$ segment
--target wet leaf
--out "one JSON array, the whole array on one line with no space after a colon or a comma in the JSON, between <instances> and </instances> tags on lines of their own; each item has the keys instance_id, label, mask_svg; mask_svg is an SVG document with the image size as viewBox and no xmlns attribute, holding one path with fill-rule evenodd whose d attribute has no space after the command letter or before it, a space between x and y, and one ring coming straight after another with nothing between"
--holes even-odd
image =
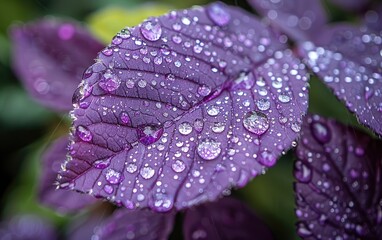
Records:
<instances>
[{"instance_id":1,"label":"wet leaf","mask_svg":"<svg viewBox=\"0 0 382 240\"><path fill-rule=\"evenodd\" d=\"M315 38L315 37L320 35L321 30L327 22L327 17L320 0L281 0L277 1L261 0L247 0L253 7L256 10L263 16L267 18L270 22L278 27L294 40L298 41L302 41Z\"/></svg>"},{"instance_id":2,"label":"wet leaf","mask_svg":"<svg viewBox=\"0 0 382 240\"><path fill-rule=\"evenodd\" d=\"M0 223L0 235L1 239L24 240L29 239L33 240L34 239L48 239L52 240L59 239L51 223L40 217L36 215L31 215L25 214L23 215L14 216L6 222Z\"/></svg>"},{"instance_id":3,"label":"wet leaf","mask_svg":"<svg viewBox=\"0 0 382 240\"><path fill-rule=\"evenodd\" d=\"M221 240L236 239L247 240L260 239L264 240L273 239L271 232L265 224L244 204L238 200L231 198L223 198L218 201L205 204L187 210L184 221L183 230L184 237L186 240L197 239Z\"/></svg>"},{"instance_id":4,"label":"wet leaf","mask_svg":"<svg viewBox=\"0 0 382 240\"><path fill-rule=\"evenodd\" d=\"M50 18L46 18L38 21L13 27L10 33L13 46L12 50L13 66L15 72L26 88L31 96L40 103L55 110L63 111L67 111L72 108L71 99L74 91L80 82L82 74L96 56L96 53L102 49L103 45L93 38L85 28L73 22Z\"/></svg>"},{"instance_id":5,"label":"wet leaf","mask_svg":"<svg viewBox=\"0 0 382 240\"><path fill-rule=\"evenodd\" d=\"M153 18L132 29L124 29L113 39L112 44L101 52L96 63L87 70L83 81L73 97L74 103L71 154L59 179L61 188L70 188L102 197L130 208L147 206L158 211L168 211L174 206L178 209L216 198L229 191L230 187L242 187L251 179L275 164L282 151L289 149L300 131L301 118L307 110L307 78L304 65L299 62L279 37L255 18L236 8L217 3L212 5L174 12L159 18Z\"/></svg>"},{"instance_id":6,"label":"wet leaf","mask_svg":"<svg viewBox=\"0 0 382 240\"><path fill-rule=\"evenodd\" d=\"M382 134L382 72L381 37L381 33L372 32L365 28L360 28L352 26L338 25L322 33L322 38L317 40L317 46L309 41L301 45L301 51L307 63L310 67L334 93L338 98L345 102L348 109L356 114L358 121L367 126L380 135Z\"/></svg>"},{"instance_id":7,"label":"wet leaf","mask_svg":"<svg viewBox=\"0 0 382 240\"><path fill-rule=\"evenodd\" d=\"M57 140L47 149L42 158L42 171L40 180L39 193L39 198L41 203L52 208L61 213L74 212L83 208L91 205L96 202L95 198L91 196L76 192L61 189L57 189L56 181L57 175L61 168L61 164L65 161L67 152L68 140L68 135Z\"/></svg>"},{"instance_id":8,"label":"wet leaf","mask_svg":"<svg viewBox=\"0 0 382 240\"><path fill-rule=\"evenodd\" d=\"M92 237L92 239L109 240L129 239L142 240L167 240L173 228L173 223L175 215L174 213L156 213L146 209L144 210L130 210L123 208L116 211L98 227L95 233Z\"/></svg>"},{"instance_id":9,"label":"wet leaf","mask_svg":"<svg viewBox=\"0 0 382 240\"><path fill-rule=\"evenodd\" d=\"M294 175L296 180L295 187L297 202L296 214L299 220L298 225L298 234L305 239L379 239L382 234L382 186L381 181L382 165L381 142L372 139L367 135L355 129L343 125L337 122L314 115L307 118L303 125L302 134L297 150L298 159L295 163Z\"/></svg>"}]
</instances>

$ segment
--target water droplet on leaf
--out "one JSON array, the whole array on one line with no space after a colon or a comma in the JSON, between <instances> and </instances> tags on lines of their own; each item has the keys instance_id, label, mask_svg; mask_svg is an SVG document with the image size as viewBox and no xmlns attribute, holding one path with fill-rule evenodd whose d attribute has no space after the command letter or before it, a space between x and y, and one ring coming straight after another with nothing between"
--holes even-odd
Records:
<instances>
[{"instance_id":1,"label":"water droplet on leaf","mask_svg":"<svg viewBox=\"0 0 382 240\"><path fill-rule=\"evenodd\" d=\"M137 134L140 142L145 145L147 146L159 140L163 133L163 128L157 126L149 125L145 125L137 128Z\"/></svg>"},{"instance_id":2,"label":"water droplet on leaf","mask_svg":"<svg viewBox=\"0 0 382 240\"><path fill-rule=\"evenodd\" d=\"M263 113L258 111L251 111L245 115L243 122L243 125L248 131L253 133L257 135L261 135L265 133L269 128L270 124L269 123L268 117Z\"/></svg>"},{"instance_id":3,"label":"water droplet on leaf","mask_svg":"<svg viewBox=\"0 0 382 240\"><path fill-rule=\"evenodd\" d=\"M85 126L79 125L77 128L76 133L79 138L84 141L87 142L91 141L93 136L89 130Z\"/></svg>"},{"instance_id":4,"label":"water droplet on leaf","mask_svg":"<svg viewBox=\"0 0 382 240\"><path fill-rule=\"evenodd\" d=\"M218 157L221 152L221 146L220 148L221 143L209 138L205 138L198 144L197 148L197 152L200 157L205 160L212 160Z\"/></svg>"},{"instance_id":5,"label":"water droplet on leaf","mask_svg":"<svg viewBox=\"0 0 382 240\"><path fill-rule=\"evenodd\" d=\"M162 34L162 29L159 23L152 20L149 20L141 24L140 30L144 38L150 41L155 41L159 40Z\"/></svg>"},{"instance_id":6,"label":"water droplet on leaf","mask_svg":"<svg viewBox=\"0 0 382 240\"><path fill-rule=\"evenodd\" d=\"M208 7L207 12L212 21L216 24L220 26L224 26L228 24L231 18L230 14L229 13L226 9L224 5L220 3L213 3Z\"/></svg>"}]
</instances>

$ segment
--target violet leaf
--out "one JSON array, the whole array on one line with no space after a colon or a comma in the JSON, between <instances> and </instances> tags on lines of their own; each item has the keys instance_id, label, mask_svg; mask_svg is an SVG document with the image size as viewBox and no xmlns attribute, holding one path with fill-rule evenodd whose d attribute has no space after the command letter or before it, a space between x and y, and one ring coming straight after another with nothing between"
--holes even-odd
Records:
<instances>
[{"instance_id":1,"label":"violet leaf","mask_svg":"<svg viewBox=\"0 0 382 240\"><path fill-rule=\"evenodd\" d=\"M56 181L57 175L61 168L61 164L63 164L66 158L68 142L68 136L65 136L58 139L47 149L42 157L42 171L40 180L39 185L39 191L38 196L41 203L54 209L59 212L64 213L73 212L90 205L95 203L96 199L91 196L77 192L60 189L56 189L57 187Z\"/></svg>"},{"instance_id":2,"label":"violet leaf","mask_svg":"<svg viewBox=\"0 0 382 240\"><path fill-rule=\"evenodd\" d=\"M265 240L273 239L272 234L267 226L244 204L238 200L231 198L223 198L216 202L207 203L187 210L183 225L183 233L186 240L196 239L223 240L233 239L250 240L260 239Z\"/></svg>"},{"instance_id":3,"label":"violet leaf","mask_svg":"<svg viewBox=\"0 0 382 240\"><path fill-rule=\"evenodd\" d=\"M40 217L36 215L29 214L20 215L14 216L6 222L0 223L0 238L3 240L11 239L12 240L38 240L36 239L45 240L53 240L58 239L58 235L55 230L51 223Z\"/></svg>"},{"instance_id":4,"label":"violet leaf","mask_svg":"<svg viewBox=\"0 0 382 240\"><path fill-rule=\"evenodd\" d=\"M46 18L30 23L16 26L12 28L10 34L13 45L12 52L13 67L16 73L32 97L43 105L59 111L69 111L72 107L71 101L73 92L77 87L80 82L83 73L92 62L96 55L104 46L89 33L86 29L75 22L62 20L51 18Z\"/></svg>"},{"instance_id":5,"label":"violet leaf","mask_svg":"<svg viewBox=\"0 0 382 240\"><path fill-rule=\"evenodd\" d=\"M253 7L256 10L263 16L270 20L270 24L274 24L278 27L294 40L297 41L303 41L311 39L320 34L321 29L323 28L327 21L327 16L320 0L281 0L277 1L261 0L247 0Z\"/></svg>"},{"instance_id":6,"label":"violet leaf","mask_svg":"<svg viewBox=\"0 0 382 240\"><path fill-rule=\"evenodd\" d=\"M196 7L188 10L174 11L162 17L149 19L137 27L123 30L114 38L112 44L101 52L95 64L86 71L84 79L74 96L74 103L71 153L64 169L58 179L61 186L103 197L129 208L148 206L158 211L168 211L174 206L179 209L205 201L215 199L233 187L242 187L255 176L263 173L274 164L283 151L288 150L299 133L301 120L307 109L307 76L304 65L296 59L284 43L284 39L242 10L219 3L204 7Z\"/></svg>"},{"instance_id":7,"label":"violet leaf","mask_svg":"<svg viewBox=\"0 0 382 240\"><path fill-rule=\"evenodd\" d=\"M365 13L364 20L366 27L376 32L378 32L382 31L382 23L381 25L382 19L382 4L379 4L375 6L375 8L370 10Z\"/></svg>"},{"instance_id":8,"label":"violet leaf","mask_svg":"<svg viewBox=\"0 0 382 240\"><path fill-rule=\"evenodd\" d=\"M153 212L147 209L139 210L131 210L124 208L116 211L107 219L101 225L97 227L95 233L92 237L92 239L107 240L131 239L140 240L167 240L172 230L175 214L174 212L162 213Z\"/></svg>"},{"instance_id":9,"label":"violet leaf","mask_svg":"<svg viewBox=\"0 0 382 240\"><path fill-rule=\"evenodd\" d=\"M295 187L297 207L296 214L299 220L298 225L298 234L304 239L379 239L382 235L382 186L381 182L382 166L382 143L353 128L345 126L333 120L328 120L316 115L307 117L303 125L301 139L297 149L297 158L294 173L296 180Z\"/></svg>"},{"instance_id":10,"label":"violet leaf","mask_svg":"<svg viewBox=\"0 0 382 240\"><path fill-rule=\"evenodd\" d=\"M345 102L348 109L355 113L359 121L363 124L369 127L379 135L382 135L382 74L381 33L370 31L365 27L360 28L352 26L337 25L322 33L322 37L317 40L318 46L308 41L300 45L301 52L307 63L310 67L334 93L338 98Z\"/></svg>"}]
</instances>

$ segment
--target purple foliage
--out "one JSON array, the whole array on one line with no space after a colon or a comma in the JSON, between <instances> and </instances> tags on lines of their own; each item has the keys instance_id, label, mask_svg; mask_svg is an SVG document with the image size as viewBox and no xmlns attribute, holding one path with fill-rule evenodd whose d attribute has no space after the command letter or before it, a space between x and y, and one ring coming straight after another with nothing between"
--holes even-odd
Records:
<instances>
[{"instance_id":1,"label":"purple foliage","mask_svg":"<svg viewBox=\"0 0 382 240\"><path fill-rule=\"evenodd\" d=\"M266 240L273 239L271 232L265 224L245 205L241 202L232 198L224 198L216 202L207 203L187 210L184 221L183 228L183 233L186 240L196 239L201 240L205 239L214 240L226 240L230 239L253 240L259 239Z\"/></svg>"},{"instance_id":2,"label":"purple foliage","mask_svg":"<svg viewBox=\"0 0 382 240\"><path fill-rule=\"evenodd\" d=\"M248 0L249 3L262 15L268 19L273 24L274 24L280 28L293 39L297 41L302 41L315 38L315 37L320 35L320 32L326 23L327 21L327 17L320 0L280 0L276 1L264 0Z\"/></svg>"},{"instance_id":3,"label":"purple foliage","mask_svg":"<svg viewBox=\"0 0 382 240\"><path fill-rule=\"evenodd\" d=\"M91 239L108 240L132 239L139 240L166 240L172 231L174 218L175 216L174 212L168 213L156 213L146 209L144 210L131 210L123 208L123 209L116 210L116 212L97 228L95 233Z\"/></svg>"},{"instance_id":4,"label":"purple foliage","mask_svg":"<svg viewBox=\"0 0 382 240\"><path fill-rule=\"evenodd\" d=\"M382 31L382 23L381 25L382 19L382 4L380 4L375 7L375 9L370 10L365 13L364 20L366 27L370 29L376 31L374 32Z\"/></svg>"},{"instance_id":5,"label":"purple foliage","mask_svg":"<svg viewBox=\"0 0 382 240\"><path fill-rule=\"evenodd\" d=\"M95 64L85 72L84 79L73 97L75 108L72 114L73 121L70 157L58 180L61 186L103 197L129 208L148 206L158 211L168 211L174 206L179 209L208 200L214 200L223 193L228 193L231 187L242 187L253 177L264 172L275 163L281 152L289 149L300 131L301 118L307 111L307 78L304 65L299 62L287 48L285 37L278 35L242 10L219 3L208 6L173 12L158 18L151 18L137 27L123 30L113 38L112 44L100 53Z\"/></svg>"},{"instance_id":6,"label":"purple foliage","mask_svg":"<svg viewBox=\"0 0 382 240\"><path fill-rule=\"evenodd\" d=\"M35 22L23 25L19 25L12 28L10 33L13 46L13 66L16 73L23 82L30 95L42 104L55 110L68 111L72 108L71 99L74 91L80 82L82 74L85 70L92 62L96 55L104 46L91 36L89 32L77 23L69 21L63 21L51 18L47 18Z\"/></svg>"},{"instance_id":7,"label":"purple foliage","mask_svg":"<svg viewBox=\"0 0 382 240\"><path fill-rule=\"evenodd\" d=\"M15 216L11 218L8 222L4 222L0 224L0 239L5 240L52 240L59 239L54 229L50 223L41 218L34 215L21 215L19 216Z\"/></svg>"},{"instance_id":8,"label":"purple foliage","mask_svg":"<svg viewBox=\"0 0 382 240\"><path fill-rule=\"evenodd\" d=\"M39 198L41 203L52 208L61 213L73 212L82 208L90 205L95 203L96 199L94 197L76 192L60 189L56 189L58 185L55 185L58 172L61 168L61 164L65 161L67 152L68 140L68 135L55 141L45 152L42 158L42 170L39 189Z\"/></svg>"},{"instance_id":9,"label":"purple foliage","mask_svg":"<svg viewBox=\"0 0 382 240\"><path fill-rule=\"evenodd\" d=\"M338 98L344 101L349 110L355 113L360 122L368 126L378 134L382 136L382 74L381 33L373 32L367 29L350 26L339 25L333 27L322 34L322 38L318 40L319 45L317 46L310 42L302 43L300 50L307 63L311 68L335 94Z\"/></svg>"},{"instance_id":10,"label":"purple foliage","mask_svg":"<svg viewBox=\"0 0 382 240\"><path fill-rule=\"evenodd\" d=\"M305 239L381 239L382 233L382 185L381 181L382 167L382 143L373 139L357 130L343 125L333 120L327 120L315 115L307 118L303 125L301 139L297 149L297 157L294 174L296 179L295 188L297 199L298 234Z\"/></svg>"}]
</instances>

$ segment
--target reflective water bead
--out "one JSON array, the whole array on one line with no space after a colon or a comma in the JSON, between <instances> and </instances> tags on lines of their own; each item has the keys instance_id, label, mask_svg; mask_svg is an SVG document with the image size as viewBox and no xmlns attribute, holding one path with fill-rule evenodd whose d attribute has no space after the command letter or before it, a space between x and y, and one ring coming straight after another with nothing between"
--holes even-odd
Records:
<instances>
[{"instance_id":1,"label":"reflective water bead","mask_svg":"<svg viewBox=\"0 0 382 240\"><path fill-rule=\"evenodd\" d=\"M104 189L104 191L108 194L109 194L113 193L113 189L114 190L112 186L107 184L106 184L103 189Z\"/></svg>"},{"instance_id":2,"label":"reflective water bead","mask_svg":"<svg viewBox=\"0 0 382 240\"><path fill-rule=\"evenodd\" d=\"M161 25L157 22L152 21L154 20L149 20L141 24L140 31L144 38L150 41L155 41L159 40L162 34L162 30Z\"/></svg>"},{"instance_id":3,"label":"reflective water bead","mask_svg":"<svg viewBox=\"0 0 382 240\"><path fill-rule=\"evenodd\" d=\"M76 133L79 138L84 141L87 142L91 141L93 136L91 132L89 131L87 127L80 125L79 125L76 130Z\"/></svg>"},{"instance_id":4,"label":"reflective water bead","mask_svg":"<svg viewBox=\"0 0 382 240\"><path fill-rule=\"evenodd\" d=\"M126 170L127 172L132 173L136 172L138 168L136 164L134 163L129 163L128 165L127 163Z\"/></svg>"},{"instance_id":5,"label":"reflective water bead","mask_svg":"<svg viewBox=\"0 0 382 240\"><path fill-rule=\"evenodd\" d=\"M212 160L218 157L221 152L221 146L220 148L221 143L209 138L205 138L200 142L199 143L197 147L197 152L200 157L205 160Z\"/></svg>"},{"instance_id":6,"label":"reflective water bead","mask_svg":"<svg viewBox=\"0 0 382 240\"><path fill-rule=\"evenodd\" d=\"M216 133L220 133L224 131L225 127L225 124L221 122L215 122L213 126L212 127L212 131Z\"/></svg>"},{"instance_id":7,"label":"reflective water bead","mask_svg":"<svg viewBox=\"0 0 382 240\"><path fill-rule=\"evenodd\" d=\"M197 90L198 94L200 94L202 96L208 96L211 92L211 88L205 85L203 85L197 88L199 89Z\"/></svg>"},{"instance_id":8,"label":"reflective water bead","mask_svg":"<svg viewBox=\"0 0 382 240\"><path fill-rule=\"evenodd\" d=\"M243 123L244 128L253 133L257 135L261 135L265 133L269 128L270 126L268 118L264 113L257 111L252 111L248 113L247 113L244 118Z\"/></svg>"},{"instance_id":9,"label":"reflective water bead","mask_svg":"<svg viewBox=\"0 0 382 240\"><path fill-rule=\"evenodd\" d=\"M218 107L214 105L209 107L208 106L207 113L208 115L212 116L216 116L218 115L220 111L219 107Z\"/></svg>"},{"instance_id":10,"label":"reflective water bead","mask_svg":"<svg viewBox=\"0 0 382 240\"><path fill-rule=\"evenodd\" d=\"M107 159L98 160L93 163L93 166L98 169L103 169L107 168L110 164L111 162L111 158L107 158Z\"/></svg>"},{"instance_id":11,"label":"reflective water bead","mask_svg":"<svg viewBox=\"0 0 382 240\"><path fill-rule=\"evenodd\" d=\"M203 129L204 124L202 119L196 119L194 122L194 127L197 132L201 132Z\"/></svg>"},{"instance_id":12,"label":"reflective water bead","mask_svg":"<svg viewBox=\"0 0 382 240\"><path fill-rule=\"evenodd\" d=\"M269 167L273 166L276 162L277 158L276 157L273 153L268 150L262 150L259 156L259 162L263 165Z\"/></svg>"},{"instance_id":13,"label":"reflective water bead","mask_svg":"<svg viewBox=\"0 0 382 240\"><path fill-rule=\"evenodd\" d=\"M224 5L220 3L214 3L209 6L207 10L208 15L212 21L216 24L220 26L224 26L228 24L230 22L231 16Z\"/></svg>"},{"instance_id":14,"label":"reflective water bead","mask_svg":"<svg viewBox=\"0 0 382 240\"><path fill-rule=\"evenodd\" d=\"M113 169L108 169L105 176L106 180L111 184L118 184L122 182L123 180L123 175L119 172Z\"/></svg>"},{"instance_id":15,"label":"reflective water bead","mask_svg":"<svg viewBox=\"0 0 382 240\"><path fill-rule=\"evenodd\" d=\"M262 98L264 99L260 99L256 102L256 106L259 108L257 109L264 111L269 109L270 107L270 101L268 99Z\"/></svg>"},{"instance_id":16,"label":"reflective water bead","mask_svg":"<svg viewBox=\"0 0 382 240\"><path fill-rule=\"evenodd\" d=\"M321 143L325 143L329 142L331 138L331 134L327 126L323 123L317 122L315 122L311 124L311 130L314 137L317 141Z\"/></svg>"},{"instance_id":17,"label":"reflective water bead","mask_svg":"<svg viewBox=\"0 0 382 240\"><path fill-rule=\"evenodd\" d=\"M137 128L137 134L140 142L145 145L147 146L159 140L163 133L163 128L162 128L158 126L149 125L145 125Z\"/></svg>"},{"instance_id":18,"label":"reflective water bead","mask_svg":"<svg viewBox=\"0 0 382 240\"><path fill-rule=\"evenodd\" d=\"M173 200L166 195L167 194L160 193L156 193L153 195L153 199L152 203L151 200L149 203L150 207L155 209L160 212L166 212L170 210L172 208L173 204Z\"/></svg>"},{"instance_id":19,"label":"reflective water bead","mask_svg":"<svg viewBox=\"0 0 382 240\"><path fill-rule=\"evenodd\" d=\"M130 118L127 112L121 112L120 117L120 118L122 122L122 123L126 124L130 123Z\"/></svg>"},{"instance_id":20,"label":"reflective water bead","mask_svg":"<svg viewBox=\"0 0 382 240\"><path fill-rule=\"evenodd\" d=\"M186 166L182 160L177 160L172 164L172 168L175 172L179 173L184 171L186 167Z\"/></svg>"},{"instance_id":21,"label":"reflective water bead","mask_svg":"<svg viewBox=\"0 0 382 240\"><path fill-rule=\"evenodd\" d=\"M306 164L301 161L296 161L295 165L294 174L296 178L297 179L301 182L307 183L311 181L312 177L312 170Z\"/></svg>"},{"instance_id":22,"label":"reflective water bead","mask_svg":"<svg viewBox=\"0 0 382 240\"><path fill-rule=\"evenodd\" d=\"M193 129L190 123L188 122L184 122L180 124L179 123L178 129L179 133L181 133L183 135L187 135L191 133Z\"/></svg>"},{"instance_id":23,"label":"reflective water bead","mask_svg":"<svg viewBox=\"0 0 382 240\"><path fill-rule=\"evenodd\" d=\"M153 177L155 173L155 170L149 166L146 166L142 167L140 171L140 175L145 179L149 179Z\"/></svg>"},{"instance_id":24,"label":"reflective water bead","mask_svg":"<svg viewBox=\"0 0 382 240\"><path fill-rule=\"evenodd\" d=\"M255 81L254 77L252 73L242 72L237 79L234 80L232 87L233 90L247 89L251 89L253 86L255 82Z\"/></svg>"},{"instance_id":25,"label":"reflective water bead","mask_svg":"<svg viewBox=\"0 0 382 240\"><path fill-rule=\"evenodd\" d=\"M110 71L106 71L103 75L103 76L98 85L105 91L108 92L112 92L118 89L120 85L121 81L117 76Z\"/></svg>"}]
</instances>

